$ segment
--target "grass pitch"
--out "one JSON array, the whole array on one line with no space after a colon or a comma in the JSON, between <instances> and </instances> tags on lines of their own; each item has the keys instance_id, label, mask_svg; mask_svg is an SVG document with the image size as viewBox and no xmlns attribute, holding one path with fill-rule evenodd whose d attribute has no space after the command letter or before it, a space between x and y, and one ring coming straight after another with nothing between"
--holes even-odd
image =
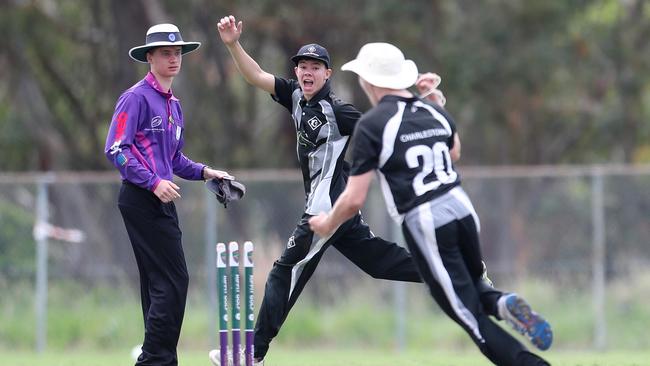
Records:
<instances>
[{"instance_id":1,"label":"grass pitch","mask_svg":"<svg viewBox=\"0 0 650 366\"><path fill-rule=\"evenodd\" d=\"M272 348L267 358L265 366L392 366L488 366L492 364L474 349L463 351L447 352L438 350L397 352L373 349L350 349L346 350L330 349L316 349L312 350L279 348ZM39 355L28 352L15 352L3 350L2 365L9 366L30 366L37 365L60 366L107 366L134 365L129 355L130 350L92 351L85 350L73 351L49 352ZM600 353L586 352L551 351L543 354L554 366L650 366L650 351L613 351ZM179 366L210 366L207 356L208 351L179 350Z\"/></svg>"}]
</instances>

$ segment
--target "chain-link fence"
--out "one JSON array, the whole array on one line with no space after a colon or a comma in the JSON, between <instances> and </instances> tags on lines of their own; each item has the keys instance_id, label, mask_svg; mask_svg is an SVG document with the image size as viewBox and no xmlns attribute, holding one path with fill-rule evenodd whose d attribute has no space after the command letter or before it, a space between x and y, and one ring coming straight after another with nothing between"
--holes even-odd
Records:
<instances>
[{"instance_id":1,"label":"chain-link fence","mask_svg":"<svg viewBox=\"0 0 650 366\"><path fill-rule=\"evenodd\" d=\"M481 219L481 238L490 276L498 286L522 292L548 316L557 331L556 345L569 347L650 347L642 323L648 324L650 312L644 302L650 292L650 223L647 218L650 208L650 166L569 166L565 167L461 168L463 183ZM22 346L27 338L41 350L48 344L69 346L69 342L57 343L57 335L66 326L56 323L98 288L109 289L91 309L118 313L124 303L138 303L138 274L133 254L115 202L120 184L116 172L98 173L0 174L0 325L0 347ZM202 182L180 181L182 197L177 203L191 283L189 307L205 309L205 318L198 320L197 334L204 334L204 342L214 343L215 326L214 245L217 241L252 240L256 245L256 294L260 301L265 278L300 216L304 200L303 186L297 171L242 171L234 173L247 187L247 197L224 208L204 189ZM319 310L334 308L338 317L345 313L340 307L351 306L350 299L371 299L369 310L387 314L393 345L413 344L411 333L418 331L410 319L419 318L421 312L436 311L424 288L416 285L399 285L369 279L331 248L300 299ZM398 228L389 220L376 184L362 213L376 234L401 242ZM102 324L98 343L120 336L116 329L113 334ZM64 304L61 317L51 314L59 301ZM35 230L36 223L49 223L49 230ZM136 307L130 319L140 322ZM371 329L378 325L367 322L359 326ZM317 316L324 323L328 316ZM69 332L82 334L81 328ZM137 341L137 328L132 342Z\"/></svg>"}]
</instances>

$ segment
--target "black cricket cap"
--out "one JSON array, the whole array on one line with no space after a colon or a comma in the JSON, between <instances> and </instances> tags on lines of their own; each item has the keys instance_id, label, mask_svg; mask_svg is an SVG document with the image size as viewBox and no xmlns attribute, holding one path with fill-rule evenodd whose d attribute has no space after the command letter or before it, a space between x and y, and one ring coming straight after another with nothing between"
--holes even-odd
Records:
<instances>
[{"instance_id":1,"label":"black cricket cap","mask_svg":"<svg viewBox=\"0 0 650 366\"><path fill-rule=\"evenodd\" d=\"M330 59L328 51L322 46L314 43L312 44L308 44L301 47L295 56L291 57L291 60L297 65L300 60L305 59L312 59L324 62L327 68L330 68Z\"/></svg>"}]
</instances>

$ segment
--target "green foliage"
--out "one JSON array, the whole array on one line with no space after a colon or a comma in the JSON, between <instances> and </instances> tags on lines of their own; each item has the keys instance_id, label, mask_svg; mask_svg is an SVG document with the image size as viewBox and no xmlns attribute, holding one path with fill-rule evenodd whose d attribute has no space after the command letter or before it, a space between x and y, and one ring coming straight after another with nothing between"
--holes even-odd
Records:
<instances>
[{"instance_id":1,"label":"green foliage","mask_svg":"<svg viewBox=\"0 0 650 366\"><path fill-rule=\"evenodd\" d=\"M0 291L2 295L0 298L0 348L13 349L24 347L33 342L35 325L34 313L33 289L30 283L24 281L2 280L0 283Z\"/></svg>"},{"instance_id":2,"label":"green foliage","mask_svg":"<svg viewBox=\"0 0 650 366\"><path fill-rule=\"evenodd\" d=\"M49 287L48 316L48 347L52 350L77 349L127 349L142 341L142 318L138 295L132 291L105 285L90 286L71 282L56 282ZM395 312L391 298L364 289L347 295L332 305L317 305L308 297L304 297L296 304L274 343L274 347L309 348L329 347L338 349L373 347L395 349ZM558 287L554 282L536 280L523 282L515 288L552 323L555 336L554 350L591 349L594 323L591 293ZM467 335L454 323L443 314L421 285L409 285L407 292L405 343L409 350L439 349L452 350L470 350L475 348ZM607 316L608 348L612 350L633 349L646 349L650 346L645 335L645 326L650 320L650 313L644 301L630 292L630 288L644 289L650 286L649 275L641 275L637 279L612 283L608 288ZM0 349L31 349L34 339L33 288L29 282L18 282L1 288L3 295L0 299ZM198 292L191 296L187 308L180 343L183 348L200 349L209 347L208 334L216 334L216 329L209 328L210 310L206 307L204 295Z\"/></svg>"},{"instance_id":3,"label":"green foliage","mask_svg":"<svg viewBox=\"0 0 650 366\"><path fill-rule=\"evenodd\" d=\"M35 251L35 246L32 236L32 230L34 223L34 218L32 213L25 210L21 207L11 202L0 199L0 287L2 287L2 278L11 279L21 276L33 274Z\"/></svg>"},{"instance_id":4,"label":"green foliage","mask_svg":"<svg viewBox=\"0 0 650 366\"><path fill-rule=\"evenodd\" d=\"M317 339L321 340L327 327L324 317L323 311L312 305L302 303L298 306L302 309L293 314L285 321L287 332L281 332L278 336L278 341L286 342L291 345L296 346L304 341L308 342L318 343Z\"/></svg>"},{"instance_id":5,"label":"green foliage","mask_svg":"<svg viewBox=\"0 0 650 366\"><path fill-rule=\"evenodd\" d=\"M105 286L96 286L90 287L80 284L66 283L62 286L50 287L49 302L58 305L48 307L48 343L53 349L72 348L88 348L105 347L109 348L120 346L126 339L137 340L141 338L142 326L142 314L138 295Z\"/></svg>"},{"instance_id":6,"label":"green foliage","mask_svg":"<svg viewBox=\"0 0 650 366\"><path fill-rule=\"evenodd\" d=\"M242 44L266 71L285 77L292 76L292 66L288 59L302 43L317 41L329 47L333 62L335 90L362 108L370 107L352 75L338 71L339 65L353 57L364 42L386 41L398 44L422 69L441 73L449 111L456 117L463 140L465 164L529 164L649 161L650 126L645 122L650 115L648 62L650 51L645 35L650 25L649 6L644 0L552 1L403 1L307 2L295 0L279 2L267 0L238 5L202 0L187 3L134 1L122 4L105 1L10 2L2 5L0 29L3 33L0 78L0 144L13 152L0 161L1 170L68 169L82 170L110 168L102 155L106 132L117 96L141 78L148 68L128 60L127 49L141 43L147 26L165 18L179 25L187 38L203 41L201 50L183 60L183 71L174 84L174 92L183 100L185 116L188 123L186 153L195 159L229 167L293 167L295 138L287 111L241 80L215 30L215 23L222 15L233 14L245 22Z\"/></svg>"}]
</instances>

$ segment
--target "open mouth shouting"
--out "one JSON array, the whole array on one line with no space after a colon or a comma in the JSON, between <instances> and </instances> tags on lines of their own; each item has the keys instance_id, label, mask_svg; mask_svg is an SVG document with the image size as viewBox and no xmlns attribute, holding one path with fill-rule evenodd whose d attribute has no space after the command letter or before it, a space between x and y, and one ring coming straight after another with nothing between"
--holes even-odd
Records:
<instances>
[{"instance_id":1,"label":"open mouth shouting","mask_svg":"<svg viewBox=\"0 0 650 366\"><path fill-rule=\"evenodd\" d=\"M313 78L307 77L302 80L303 91L310 91L314 89L314 82Z\"/></svg>"}]
</instances>

